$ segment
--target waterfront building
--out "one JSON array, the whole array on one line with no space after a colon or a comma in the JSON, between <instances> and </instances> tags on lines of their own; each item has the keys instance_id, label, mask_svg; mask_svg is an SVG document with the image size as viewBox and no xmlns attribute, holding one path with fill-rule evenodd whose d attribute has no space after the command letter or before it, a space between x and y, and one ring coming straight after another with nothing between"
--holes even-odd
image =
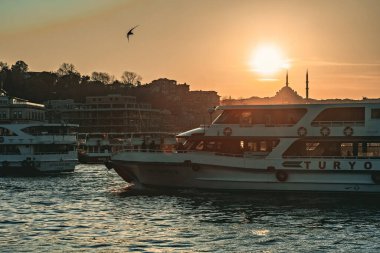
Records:
<instances>
[{"instance_id":1,"label":"waterfront building","mask_svg":"<svg viewBox=\"0 0 380 253\"><path fill-rule=\"evenodd\" d=\"M161 129L163 112L157 109L153 109L149 103L137 103L135 96L126 96L115 94L116 95L96 96L87 96L85 103L75 103L72 99L64 100L53 100L46 102L48 110L48 119L53 122L62 121L60 122L80 124L79 132L86 132L90 133L97 132L130 132L153 131L158 131Z\"/></svg>"},{"instance_id":2,"label":"waterfront building","mask_svg":"<svg viewBox=\"0 0 380 253\"><path fill-rule=\"evenodd\" d=\"M198 90L194 91L190 91L188 83L178 84L177 81L164 78L160 78L144 86L144 88L151 95L153 104L169 113L165 117L165 125L167 129L178 131L182 131L196 127L202 124L210 124L210 115L208 112L210 108L220 105L220 97L216 91L204 91Z\"/></svg>"},{"instance_id":3,"label":"waterfront building","mask_svg":"<svg viewBox=\"0 0 380 253\"><path fill-rule=\"evenodd\" d=\"M183 84L178 84L177 81L168 79L166 78L159 78L161 79L154 80L150 83L145 85L146 89L147 89L152 93L158 93L174 101L179 101L188 95L190 91L189 90L189 85L185 83Z\"/></svg>"}]
</instances>

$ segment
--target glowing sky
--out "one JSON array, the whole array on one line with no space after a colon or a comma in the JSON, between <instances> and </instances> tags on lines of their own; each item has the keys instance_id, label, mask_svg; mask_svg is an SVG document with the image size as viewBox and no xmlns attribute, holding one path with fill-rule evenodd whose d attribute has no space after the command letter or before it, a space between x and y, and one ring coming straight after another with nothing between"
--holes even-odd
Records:
<instances>
[{"instance_id":1,"label":"glowing sky","mask_svg":"<svg viewBox=\"0 0 380 253\"><path fill-rule=\"evenodd\" d=\"M269 44L280 48L283 56L289 61L289 81L291 87L304 97L305 71L309 68L310 98L345 98L380 97L380 1L375 0L171 0L27 0L0 0L0 60L11 65L18 60L24 60L32 71L56 71L63 62L74 64L80 73L89 75L94 71L107 72L119 79L123 71L127 70L141 74L143 84L162 77L190 84L192 90L216 90L222 96L242 97L259 96L273 96L285 83L285 69L265 77L253 71L250 65L252 53L258 46ZM134 25L139 25L129 43L124 34Z\"/></svg>"}]
</instances>

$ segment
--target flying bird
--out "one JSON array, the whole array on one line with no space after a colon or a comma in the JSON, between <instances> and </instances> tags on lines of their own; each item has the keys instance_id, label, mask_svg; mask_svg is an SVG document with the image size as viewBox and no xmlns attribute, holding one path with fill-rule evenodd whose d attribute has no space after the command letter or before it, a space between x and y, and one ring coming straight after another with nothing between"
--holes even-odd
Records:
<instances>
[{"instance_id":1,"label":"flying bird","mask_svg":"<svg viewBox=\"0 0 380 253\"><path fill-rule=\"evenodd\" d=\"M128 41L129 43L129 37L132 35L134 35L133 31L137 26L138 28L138 25L134 27L129 30L126 36L127 36Z\"/></svg>"}]
</instances>

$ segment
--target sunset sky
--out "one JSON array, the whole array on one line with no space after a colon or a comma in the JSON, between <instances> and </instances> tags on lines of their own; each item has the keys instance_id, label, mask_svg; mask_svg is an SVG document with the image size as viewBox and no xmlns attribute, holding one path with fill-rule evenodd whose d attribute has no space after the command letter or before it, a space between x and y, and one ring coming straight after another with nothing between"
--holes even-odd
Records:
<instances>
[{"instance_id":1,"label":"sunset sky","mask_svg":"<svg viewBox=\"0 0 380 253\"><path fill-rule=\"evenodd\" d=\"M82 75L90 75L93 71L107 72L119 80L123 71L133 71L142 76L142 82L147 83L159 78L170 78L190 85L191 90L216 90L219 95L232 97L273 96L285 83L286 68L288 69L290 86L305 97L305 72L309 70L310 98L380 98L380 1L376 0L190 0L109 0L105 1L87 0L0 0L0 61L13 65L18 60L23 60L29 65L30 71L56 71L63 62L72 63ZM128 43L125 35L130 28L138 25Z\"/></svg>"}]
</instances>

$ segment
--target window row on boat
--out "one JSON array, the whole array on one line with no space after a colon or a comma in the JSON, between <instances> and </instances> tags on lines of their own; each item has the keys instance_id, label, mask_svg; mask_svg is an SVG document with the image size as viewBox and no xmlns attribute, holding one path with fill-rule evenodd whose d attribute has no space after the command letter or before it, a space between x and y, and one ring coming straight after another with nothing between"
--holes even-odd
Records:
<instances>
[{"instance_id":1,"label":"window row on boat","mask_svg":"<svg viewBox=\"0 0 380 253\"><path fill-rule=\"evenodd\" d=\"M314 126L329 125L333 126L348 125L364 125L365 119L365 107L349 107L345 108L328 108L324 110L312 121L311 125Z\"/></svg>"},{"instance_id":2,"label":"window row on boat","mask_svg":"<svg viewBox=\"0 0 380 253\"><path fill-rule=\"evenodd\" d=\"M56 144L40 144L38 145L34 145L34 154L63 154L67 153L71 151L75 151L76 148L75 145L71 145L61 144L60 145Z\"/></svg>"},{"instance_id":3,"label":"window row on boat","mask_svg":"<svg viewBox=\"0 0 380 253\"><path fill-rule=\"evenodd\" d=\"M353 138L349 139L345 138L329 138L319 139L311 138L298 140L291 144L283 154L283 157L330 157L353 158L380 158L380 139L376 140ZM275 138L246 138L242 137L226 138L206 138L196 138L187 140L178 150L191 151L198 151L213 152L217 154L221 154L239 156L247 155L260 156L266 156L279 144L280 140Z\"/></svg>"},{"instance_id":4,"label":"window row on boat","mask_svg":"<svg viewBox=\"0 0 380 253\"><path fill-rule=\"evenodd\" d=\"M17 145L13 145L3 144L4 145L0 145L0 155L16 155L21 154L21 153L18 146Z\"/></svg>"},{"instance_id":5,"label":"window row on boat","mask_svg":"<svg viewBox=\"0 0 380 253\"><path fill-rule=\"evenodd\" d=\"M318 140L312 139L306 140L302 139L295 142L284 152L283 157L332 157L353 158L351 157L360 158L366 158L371 157L376 158L380 158L380 140L373 140L357 139L349 140L345 139L341 140L337 139L327 140Z\"/></svg>"},{"instance_id":6,"label":"window row on boat","mask_svg":"<svg viewBox=\"0 0 380 253\"><path fill-rule=\"evenodd\" d=\"M67 135L76 134L76 132L77 128L73 127L70 127L57 125L55 126L32 126L22 129L22 131L26 133L34 136L43 135Z\"/></svg>"},{"instance_id":7,"label":"window row on boat","mask_svg":"<svg viewBox=\"0 0 380 253\"><path fill-rule=\"evenodd\" d=\"M238 124L242 126L260 125L271 126L292 126L301 120L307 112L307 108L282 108L260 109L230 109L224 110L220 116L214 121L214 124ZM311 125L313 126L328 125L332 126L353 125L363 126L365 122L365 107L338 107L336 108L327 108L323 110L312 120ZM373 108L371 111L371 119L380 119L380 109Z\"/></svg>"},{"instance_id":8,"label":"window row on boat","mask_svg":"<svg viewBox=\"0 0 380 253\"><path fill-rule=\"evenodd\" d=\"M193 151L199 151L214 152L218 154L242 155L247 152L253 154L261 156L269 154L279 143L279 139L272 138L268 139L250 139L228 138L230 139L222 138L212 138L210 139L189 139L184 143L183 147L179 148L180 150Z\"/></svg>"},{"instance_id":9,"label":"window row on boat","mask_svg":"<svg viewBox=\"0 0 380 253\"><path fill-rule=\"evenodd\" d=\"M16 135L12 130L2 127L0 127L0 136L16 136Z\"/></svg>"},{"instance_id":10,"label":"window row on boat","mask_svg":"<svg viewBox=\"0 0 380 253\"><path fill-rule=\"evenodd\" d=\"M62 144L62 145L53 144L49 144L43 145L45 144L41 144L37 145L33 145L33 153L36 154L65 154L71 151L75 151L75 146L73 145L66 145ZM18 145L14 145L6 144L4 145L0 145L0 155L17 155L21 154L21 153L20 149L27 148L31 147L28 145L21 147Z\"/></svg>"},{"instance_id":11,"label":"window row on boat","mask_svg":"<svg viewBox=\"0 0 380 253\"><path fill-rule=\"evenodd\" d=\"M295 108L293 109L240 109L224 110L222 114L215 120L214 124L229 124L252 125L256 125L260 124L269 125L286 125L291 126L298 122L306 113L308 111L304 108Z\"/></svg>"}]
</instances>

